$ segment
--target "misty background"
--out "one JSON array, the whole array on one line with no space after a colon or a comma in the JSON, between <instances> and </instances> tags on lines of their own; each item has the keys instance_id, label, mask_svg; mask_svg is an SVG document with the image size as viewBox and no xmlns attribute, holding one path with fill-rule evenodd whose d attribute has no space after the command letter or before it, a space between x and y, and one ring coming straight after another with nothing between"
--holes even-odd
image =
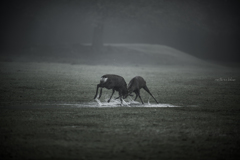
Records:
<instances>
[{"instance_id":1,"label":"misty background","mask_svg":"<svg viewBox=\"0 0 240 160\"><path fill-rule=\"evenodd\" d=\"M240 38L239 25L240 19L238 5L238 1L214 0L139 0L47 0L23 0L19 1L9 0L1 4L1 55L20 55L25 53L32 54L39 53L43 54L47 49L52 51L47 53L58 53L63 52L70 55L73 49L80 48L77 53L82 54L94 52L92 55L107 51L101 49L102 44L121 43L128 43L133 44L137 43L148 44L156 44L165 45L200 58L206 60L228 62L239 62L239 46ZM90 44L90 48L83 48L84 44Z\"/></svg>"}]
</instances>

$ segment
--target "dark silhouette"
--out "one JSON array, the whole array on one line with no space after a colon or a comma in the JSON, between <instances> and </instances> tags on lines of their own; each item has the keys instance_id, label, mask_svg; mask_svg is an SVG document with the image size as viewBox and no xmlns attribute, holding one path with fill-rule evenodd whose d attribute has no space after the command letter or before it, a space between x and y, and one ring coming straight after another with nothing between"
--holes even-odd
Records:
<instances>
[{"instance_id":1,"label":"dark silhouette","mask_svg":"<svg viewBox=\"0 0 240 160\"><path fill-rule=\"evenodd\" d=\"M146 87L146 82L141 76L137 76L133 78L129 83L127 88L128 90L128 94L130 95L133 91L136 95L136 96L134 100L135 101L139 95L140 101L141 99L142 104L144 104L141 98L140 93L140 89L142 88L150 94L156 102L157 103L158 103L157 101L150 92L147 86Z\"/></svg>"},{"instance_id":2,"label":"dark silhouette","mask_svg":"<svg viewBox=\"0 0 240 160\"><path fill-rule=\"evenodd\" d=\"M102 76L100 82L97 86L96 93L94 97L94 100L97 96L98 92L98 88L101 87L100 94L98 98L99 99L101 97L102 93L102 88L111 89L112 89L112 93L109 100L108 101L109 103L111 99L115 91L115 90L119 92L119 95L121 102L122 105L122 98L126 98L128 96L127 85L123 77L119 76L120 75L107 74Z\"/></svg>"}]
</instances>

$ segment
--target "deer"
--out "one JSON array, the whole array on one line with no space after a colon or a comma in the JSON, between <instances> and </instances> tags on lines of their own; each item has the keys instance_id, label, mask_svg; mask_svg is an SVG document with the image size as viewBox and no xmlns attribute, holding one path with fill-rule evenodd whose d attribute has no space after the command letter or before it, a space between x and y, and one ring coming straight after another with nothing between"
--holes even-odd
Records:
<instances>
[{"instance_id":1,"label":"deer","mask_svg":"<svg viewBox=\"0 0 240 160\"><path fill-rule=\"evenodd\" d=\"M128 95L127 85L123 77L122 77L118 75L110 74L106 74L101 77L100 82L97 86L96 93L94 97L94 99L96 99L98 92L99 87L101 88L99 97L97 98L100 99L102 94L102 89L105 88L109 90L110 89L112 89L112 93L108 101L108 103L109 103L115 91L117 91L119 92L119 96L121 101L121 106L122 104L122 99L125 99Z\"/></svg>"},{"instance_id":2,"label":"deer","mask_svg":"<svg viewBox=\"0 0 240 160\"><path fill-rule=\"evenodd\" d=\"M142 103L143 104L144 104L140 95L140 89L142 88L151 95L151 96L156 102L158 104L157 100L155 99L149 90L146 84L146 82L141 76L137 76L133 78L132 78L128 85L127 89L128 91L128 95L132 95L131 94L133 91L136 95L135 100L134 98L134 102L137 98L138 97L139 97Z\"/></svg>"}]
</instances>

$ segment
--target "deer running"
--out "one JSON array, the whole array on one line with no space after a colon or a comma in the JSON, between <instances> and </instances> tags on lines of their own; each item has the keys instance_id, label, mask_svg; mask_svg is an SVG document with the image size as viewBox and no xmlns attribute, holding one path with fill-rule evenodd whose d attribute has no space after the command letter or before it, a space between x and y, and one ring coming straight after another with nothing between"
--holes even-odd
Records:
<instances>
[{"instance_id":1,"label":"deer running","mask_svg":"<svg viewBox=\"0 0 240 160\"><path fill-rule=\"evenodd\" d=\"M139 97L142 103L143 104L144 104L141 98L140 93L140 89L142 88L152 96L152 98L157 102L155 103L159 103L157 101L150 92L147 86L146 87L146 82L141 76L137 76L133 78L129 83L127 88L128 92L128 96L129 95L133 92L137 95L136 96L134 100L134 102L137 98L138 97Z\"/></svg>"},{"instance_id":2,"label":"deer running","mask_svg":"<svg viewBox=\"0 0 240 160\"><path fill-rule=\"evenodd\" d=\"M119 92L119 96L121 101L121 106L122 104L122 98L124 99L128 96L127 85L123 77L122 77L118 75L108 74L101 76L100 82L97 86L96 93L94 97L94 99L96 99L98 92L99 87L101 88L99 98L98 96L98 100L101 96L102 94L102 88L111 89L112 89L112 93L108 101L109 103L111 99L115 91L115 90Z\"/></svg>"}]
</instances>

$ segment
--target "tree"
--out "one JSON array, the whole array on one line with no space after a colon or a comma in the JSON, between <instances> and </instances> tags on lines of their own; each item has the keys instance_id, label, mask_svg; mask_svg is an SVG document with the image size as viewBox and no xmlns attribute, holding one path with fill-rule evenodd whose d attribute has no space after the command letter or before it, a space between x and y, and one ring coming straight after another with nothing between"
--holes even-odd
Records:
<instances>
[{"instance_id":1,"label":"tree","mask_svg":"<svg viewBox=\"0 0 240 160\"><path fill-rule=\"evenodd\" d=\"M93 24L94 28L93 32L92 47L94 52L101 52L103 47L103 42L104 26L105 20L107 17L106 18L106 13L105 8L106 10L106 5L101 2L102 1L97 1L96 4L96 10L95 10L97 14L94 20Z\"/></svg>"}]
</instances>

